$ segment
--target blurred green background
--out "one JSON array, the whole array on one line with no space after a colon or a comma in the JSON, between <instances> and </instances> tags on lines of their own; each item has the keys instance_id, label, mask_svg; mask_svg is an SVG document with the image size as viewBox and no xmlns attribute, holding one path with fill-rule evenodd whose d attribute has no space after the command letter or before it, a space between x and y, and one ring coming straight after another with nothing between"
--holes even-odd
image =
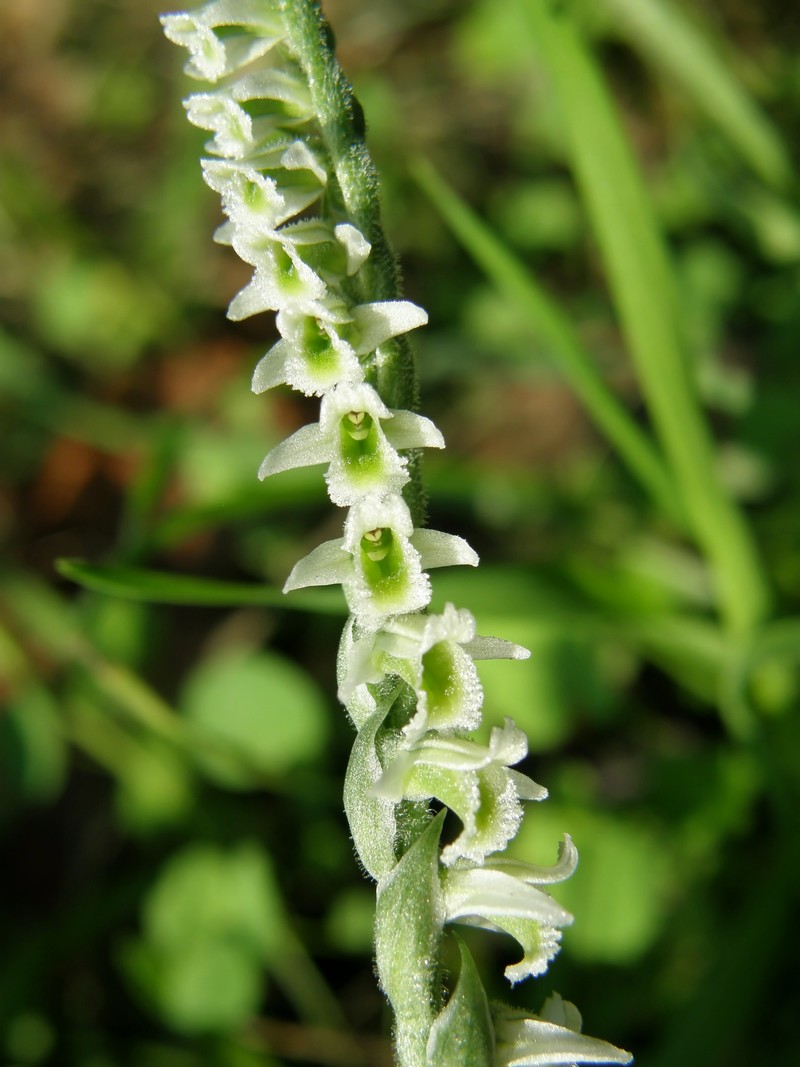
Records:
<instances>
[{"instance_id":1,"label":"blurred green background","mask_svg":"<svg viewBox=\"0 0 800 1067\"><path fill-rule=\"evenodd\" d=\"M799 895L800 423L800 200L792 162L800 119L800 21L785 0L571 0L553 21L536 0L329 0L341 60L364 106L383 183L386 227L403 263L408 296L428 308L432 323L416 337L424 411L442 427L449 450L425 460L432 526L466 535L483 556L480 572L435 574L435 600L471 608L481 629L530 646L529 662L483 666L489 725L511 714L532 739L527 769L552 795L527 814L517 854L548 863L565 831L581 850L580 870L557 894L578 918L548 976L514 992L534 1010L552 988L579 1004L587 1031L633 1050L641 1067L731 1067L794 1060L798 1011L795 916ZM374 893L356 869L340 798L352 731L335 699L334 658L343 618L341 597L277 592L295 559L340 528L317 469L256 481L264 452L314 415L314 404L283 391L256 399L248 390L253 365L276 336L269 314L232 327L223 311L248 269L210 240L219 207L198 176L203 136L184 121L181 56L160 37L155 0L4 0L0 9L0 696L0 1063L5 1067L229 1067L390 1064L387 1022L369 958ZM501 937L469 937L493 997L510 999L501 976L515 949Z\"/></svg>"}]
</instances>

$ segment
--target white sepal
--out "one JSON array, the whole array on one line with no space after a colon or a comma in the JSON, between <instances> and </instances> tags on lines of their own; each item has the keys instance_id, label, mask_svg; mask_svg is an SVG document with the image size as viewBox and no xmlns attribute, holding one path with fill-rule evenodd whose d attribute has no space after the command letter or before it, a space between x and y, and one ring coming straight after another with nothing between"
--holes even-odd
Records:
<instances>
[{"instance_id":1,"label":"white sepal","mask_svg":"<svg viewBox=\"0 0 800 1067\"><path fill-rule=\"evenodd\" d=\"M574 917L543 891L510 875L486 866L454 869L445 873L445 897L448 922L477 917L490 918L504 916L530 919L560 927L571 925Z\"/></svg>"},{"instance_id":2,"label":"white sepal","mask_svg":"<svg viewBox=\"0 0 800 1067\"><path fill-rule=\"evenodd\" d=\"M343 539L339 538L321 544L296 563L289 575L283 588L284 593L311 586L320 586L343 583L347 581L352 571L352 558L344 547Z\"/></svg>"},{"instance_id":3,"label":"white sepal","mask_svg":"<svg viewBox=\"0 0 800 1067\"><path fill-rule=\"evenodd\" d=\"M399 409L392 409L391 413L393 417L392 422L385 427L386 436L394 448L401 450L415 449L429 447L441 449L445 447L445 441L440 431L430 419L407 410Z\"/></svg>"},{"instance_id":4,"label":"white sepal","mask_svg":"<svg viewBox=\"0 0 800 1067\"><path fill-rule=\"evenodd\" d=\"M559 845L557 862L551 866L534 865L513 858L498 856L487 862L486 868L508 874L519 880L532 885L554 884L566 880L574 873L578 863L578 852L570 836L565 834L564 839Z\"/></svg>"},{"instance_id":5,"label":"white sepal","mask_svg":"<svg viewBox=\"0 0 800 1067\"><path fill-rule=\"evenodd\" d=\"M258 477L262 480L269 476L286 470L315 465L327 462L329 458L327 445L323 438L318 424L312 424L301 428L270 451L259 468Z\"/></svg>"},{"instance_id":6,"label":"white sepal","mask_svg":"<svg viewBox=\"0 0 800 1067\"><path fill-rule=\"evenodd\" d=\"M424 567L431 568L458 565L478 566L479 558L477 554L464 539L456 535L423 528L415 530L411 539L415 549L419 552Z\"/></svg>"},{"instance_id":7,"label":"white sepal","mask_svg":"<svg viewBox=\"0 0 800 1067\"><path fill-rule=\"evenodd\" d=\"M539 1017L528 1015L523 1011L496 1005L493 1012L497 1042L495 1067L573 1067L577 1064L629 1064L633 1058L631 1054L604 1041L580 1034L580 1016L574 1006L554 994L545 1004ZM554 1021L550 1016L555 1016L560 1021Z\"/></svg>"}]
</instances>

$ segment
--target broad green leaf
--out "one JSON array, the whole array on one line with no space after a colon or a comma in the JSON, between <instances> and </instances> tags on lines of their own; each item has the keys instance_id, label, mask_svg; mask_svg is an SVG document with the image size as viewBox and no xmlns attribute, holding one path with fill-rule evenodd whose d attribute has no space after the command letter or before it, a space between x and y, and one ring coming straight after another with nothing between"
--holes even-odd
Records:
<instances>
[{"instance_id":1,"label":"broad green leaf","mask_svg":"<svg viewBox=\"0 0 800 1067\"><path fill-rule=\"evenodd\" d=\"M729 66L697 25L692 23L671 0L600 0L611 15L615 32L626 37L684 90L694 105L722 130L734 147L764 181L785 188L792 178L792 168L786 148L778 131L732 74Z\"/></svg>"},{"instance_id":2,"label":"broad green leaf","mask_svg":"<svg viewBox=\"0 0 800 1067\"><path fill-rule=\"evenodd\" d=\"M225 744L226 755L240 753L244 762L241 775L227 758L223 764L212 759L210 752L196 755L211 774L227 785L247 784L250 780L250 768L256 768L271 776L281 776L300 763L313 761L323 749L329 733L330 713L324 698L311 678L293 662L273 652L244 653L239 650L227 650L202 660L189 676L178 703L188 720L211 739L221 739Z\"/></svg>"},{"instance_id":3,"label":"broad green leaf","mask_svg":"<svg viewBox=\"0 0 800 1067\"><path fill-rule=\"evenodd\" d=\"M396 1041L400 1062L406 1067L427 1067L426 1045L434 1016L434 1001L439 995L438 957L444 914L439 872L439 841L444 815L442 811L426 828L403 856L394 869L379 881L375 926L376 960L381 984L394 1009L396 1017Z\"/></svg>"},{"instance_id":4,"label":"broad green leaf","mask_svg":"<svg viewBox=\"0 0 800 1067\"><path fill-rule=\"evenodd\" d=\"M154 603L183 604L203 606L267 606L338 615L346 615L346 607L340 591L303 591L288 597L275 587L250 583L231 582L125 566L88 564L78 560L62 559L57 562L57 570L63 576L95 592Z\"/></svg>"},{"instance_id":5,"label":"broad green leaf","mask_svg":"<svg viewBox=\"0 0 800 1067\"><path fill-rule=\"evenodd\" d=\"M537 0L519 0L528 14L531 30L544 55L568 133L572 164L609 276L609 285L646 401L695 535L714 570L720 609L731 627L747 630L766 612L769 593L749 530L718 480L710 433L689 374L673 275L643 182L604 79L565 10Z\"/></svg>"},{"instance_id":6,"label":"broad green leaf","mask_svg":"<svg viewBox=\"0 0 800 1067\"><path fill-rule=\"evenodd\" d=\"M442 179L429 163L419 160L413 170L415 178L433 202L458 239L490 280L518 306L530 324L532 332L543 339L554 362L585 407L587 413L615 447L621 457L648 492L669 515L680 522L680 508L663 461L646 436L604 382L568 318L531 275L523 263L507 248Z\"/></svg>"},{"instance_id":7,"label":"broad green leaf","mask_svg":"<svg viewBox=\"0 0 800 1067\"><path fill-rule=\"evenodd\" d=\"M461 957L461 969L456 986L447 1004L434 1021L427 1046L427 1067L491 1067L494 1063L494 1029L485 992L476 967L471 955L461 939L456 937Z\"/></svg>"}]
</instances>

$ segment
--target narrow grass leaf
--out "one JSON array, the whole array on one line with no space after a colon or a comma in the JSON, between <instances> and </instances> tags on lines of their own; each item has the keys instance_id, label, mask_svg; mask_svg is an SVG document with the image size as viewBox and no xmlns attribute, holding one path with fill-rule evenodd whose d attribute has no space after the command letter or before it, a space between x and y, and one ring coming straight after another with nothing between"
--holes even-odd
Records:
<instances>
[{"instance_id":1,"label":"narrow grass leaf","mask_svg":"<svg viewBox=\"0 0 800 1067\"><path fill-rule=\"evenodd\" d=\"M537 0L519 0L528 14L531 30L546 61L567 130L573 168L608 272L610 289L645 398L697 539L712 565L720 610L732 629L748 630L765 614L769 595L750 532L717 478L711 437L689 373L680 325L681 313L671 269L639 169L627 141L603 77L565 12Z\"/></svg>"},{"instance_id":2,"label":"narrow grass leaf","mask_svg":"<svg viewBox=\"0 0 800 1067\"><path fill-rule=\"evenodd\" d=\"M346 615L346 606L339 590L305 592L295 597L288 598L276 587L264 584L232 582L177 574L148 569L117 565L98 565L85 563L79 560L60 559L55 566L59 574L94 592L153 603L205 606L265 606L336 615Z\"/></svg>"},{"instance_id":3,"label":"narrow grass leaf","mask_svg":"<svg viewBox=\"0 0 800 1067\"><path fill-rule=\"evenodd\" d=\"M501 292L516 304L529 323L533 333L546 343L550 356L600 431L607 437L631 471L658 505L678 523L682 522L681 509L667 470L657 450L604 382L567 317L532 276L522 261L499 240L486 225L441 177L427 161L418 160L413 169L414 177L434 204L451 230L478 266Z\"/></svg>"},{"instance_id":4,"label":"narrow grass leaf","mask_svg":"<svg viewBox=\"0 0 800 1067\"><path fill-rule=\"evenodd\" d=\"M778 131L747 92L737 81L717 51L698 26L690 22L670 0L601 0L613 17L615 31L625 37L682 88L694 106L721 130L735 149L762 180L776 187L785 188L792 178L792 169L787 150Z\"/></svg>"}]
</instances>

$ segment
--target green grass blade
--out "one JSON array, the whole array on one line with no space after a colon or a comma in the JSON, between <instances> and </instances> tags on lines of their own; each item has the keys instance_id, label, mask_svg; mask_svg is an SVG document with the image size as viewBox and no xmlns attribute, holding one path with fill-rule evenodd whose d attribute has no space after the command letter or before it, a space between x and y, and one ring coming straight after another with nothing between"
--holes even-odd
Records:
<instances>
[{"instance_id":1,"label":"green grass blade","mask_svg":"<svg viewBox=\"0 0 800 1067\"><path fill-rule=\"evenodd\" d=\"M522 0L541 53L545 56L566 127L572 163L607 270L610 287L628 347L657 432L680 489L696 537L713 569L720 608L727 623L734 629L749 629L767 612L768 591L750 531L717 479L712 441L689 374L680 327L680 311L668 258L643 183L603 78L568 18L540 0Z\"/></svg>"},{"instance_id":2,"label":"green grass blade","mask_svg":"<svg viewBox=\"0 0 800 1067\"><path fill-rule=\"evenodd\" d=\"M346 607L342 595L338 590L306 591L285 596L277 587L261 584L224 581L119 565L93 565L78 560L60 559L56 566L59 574L89 590L109 595L154 603L203 606L264 606L337 615L346 615Z\"/></svg>"},{"instance_id":3,"label":"green grass blade","mask_svg":"<svg viewBox=\"0 0 800 1067\"><path fill-rule=\"evenodd\" d=\"M650 441L603 381L566 316L533 278L526 267L447 184L427 161L418 161L413 168L414 176L462 245L497 288L517 305L530 324L531 330L547 344L551 358L584 406L588 415L616 449L620 457L654 500L679 524L683 521L680 505L665 465Z\"/></svg>"},{"instance_id":4,"label":"green grass blade","mask_svg":"<svg viewBox=\"0 0 800 1067\"><path fill-rule=\"evenodd\" d=\"M669 0L601 0L613 17L615 32L626 38L681 87L694 106L716 125L759 177L769 184L781 188L788 186L793 176L790 159L780 135L755 102L735 79L711 43Z\"/></svg>"}]
</instances>

